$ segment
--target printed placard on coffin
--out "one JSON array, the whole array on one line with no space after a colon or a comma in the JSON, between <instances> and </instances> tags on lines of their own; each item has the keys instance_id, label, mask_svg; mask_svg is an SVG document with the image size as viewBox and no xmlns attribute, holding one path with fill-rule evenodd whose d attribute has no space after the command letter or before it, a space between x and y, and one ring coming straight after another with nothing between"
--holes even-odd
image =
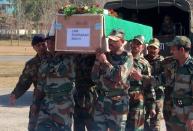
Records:
<instances>
[{"instance_id":1,"label":"printed placard on coffin","mask_svg":"<svg viewBox=\"0 0 193 131\"><path fill-rule=\"evenodd\" d=\"M103 26L103 15L84 14L78 15L73 15L65 18L64 15L58 14L57 13L55 26L56 32L56 43L55 47L56 51L66 51L73 52L90 53L94 53L97 48L101 48L102 46Z\"/></svg>"}]
</instances>

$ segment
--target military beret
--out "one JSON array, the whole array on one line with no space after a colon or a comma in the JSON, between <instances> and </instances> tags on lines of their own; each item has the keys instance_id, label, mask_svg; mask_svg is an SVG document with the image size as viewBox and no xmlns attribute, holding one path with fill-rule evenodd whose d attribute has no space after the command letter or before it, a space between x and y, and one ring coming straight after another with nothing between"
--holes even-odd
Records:
<instances>
[{"instance_id":1,"label":"military beret","mask_svg":"<svg viewBox=\"0 0 193 131\"><path fill-rule=\"evenodd\" d=\"M34 37L32 39L31 45L33 46L39 43L47 41L45 39L45 35L43 34L38 34L34 35Z\"/></svg>"},{"instance_id":2,"label":"military beret","mask_svg":"<svg viewBox=\"0 0 193 131\"><path fill-rule=\"evenodd\" d=\"M169 46L173 46L178 45L185 46L187 48L191 48L191 42L189 38L185 36L177 36L170 42L166 44Z\"/></svg>"},{"instance_id":3,"label":"military beret","mask_svg":"<svg viewBox=\"0 0 193 131\"><path fill-rule=\"evenodd\" d=\"M145 44L144 40L145 42L145 39L143 35L138 35L134 37L133 40L133 41L136 40L140 42L141 44Z\"/></svg>"},{"instance_id":4,"label":"military beret","mask_svg":"<svg viewBox=\"0 0 193 131\"><path fill-rule=\"evenodd\" d=\"M160 47L160 43L158 39L157 38L153 38L153 39L149 41L149 43L148 47L151 46L156 47L154 48L159 48Z\"/></svg>"}]
</instances>

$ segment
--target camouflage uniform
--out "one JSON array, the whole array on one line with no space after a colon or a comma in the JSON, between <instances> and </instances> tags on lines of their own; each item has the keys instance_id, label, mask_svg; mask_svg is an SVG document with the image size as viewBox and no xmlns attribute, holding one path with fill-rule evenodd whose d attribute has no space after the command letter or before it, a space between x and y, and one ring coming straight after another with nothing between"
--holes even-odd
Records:
<instances>
[{"instance_id":1,"label":"camouflage uniform","mask_svg":"<svg viewBox=\"0 0 193 131\"><path fill-rule=\"evenodd\" d=\"M16 98L17 99L23 95L30 87L33 82L34 87L33 96L33 101L35 97L34 98L37 88L38 72L39 67L41 63L41 61L43 57L37 55L31 59L27 62L26 63L22 73L19 78L19 80L16 86L12 92L12 94L14 94ZM34 131L37 121L37 112L33 112L30 105L29 117L28 130L30 131ZM45 54L44 58L45 56L46 56Z\"/></svg>"},{"instance_id":2,"label":"camouflage uniform","mask_svg":"<svg viewBox=\"0 0 193 131\"><path fill-rule=\"evenodd\" d=\"M163 113L167 128L168 126L168 122L170 118L171 117L173 104L172 99L172 94L171 96L173 89L174 85L174 81L169 78L170 75L171 77L171 71L167 69L171 69L171 65L172 65L177 62L176 61L172 56L168 56L170 57L166 57L162 62L163 63L161 63L164 69L164 74L162 74L163 76L162 75L162 80L164 83L165 90L164 91L165 96L164 103Z\"/></svg>"},{"instance_id":3,"label":"camouflage uniform","mask_svg":"<svg viewBox=\"0 0 193 131\"><path fill-rule=\"evenodd\" d=\"M128 90L130 98L129 107L129 111L127 119L126 131L143 131L144 129L144 109L146 106L147 111L154 109L155 109L155 92L152 86L148 84L146 84L141 81L137 81L132 78L130 78L129 76L128 81L130 84L130 89ZM151 71L150 66L148 62L145 58L141 56L136 56L138 57L134 58L134 67L144 75L150 76L151 75Z\"/></svg>"},{"instance_id":4,"label":"camouflage uniform","mask_svg":"<svg viewBox=\"0 0 193 131\"><path fill-rule=\"evenodd\" d=\"M163 115L163 111L164 97L164 87L162 86L156 86L158 87L154 87L156 95L156 116L152 118L150 118L150 129L154 131L164 131L165 123ZM154 59L153 59L148 55L145 56L145 57L148 62L150 63L151 67L151 72L152 74L150 75L156 76L162 73L163 73L164 69L163 71L162 60L163 62L164 58L163 56L159 56ZM148 115L147 113L146 116Z\"/></svg>"},{"instance_id":5,"label":"camouflage uniform","mask_svg":"<svg viewBox=\"0 0 193 131\"><path fill-rule=\"evenodd\" d=\"M93 96L91 88L95 85L94 84L91 79L91 72L95 59L95 54L89 54L91 55L85 54L80 54L79 56L78 54L78 59L76 61L76 77L75 81L76 85L76 92L74 96L75 101L74 118L74 131L85 131L85 125L89 131L91 130L93 118L92 114L93 110Z\"/></svg>"},{"instance_id":6,"label":"camouflage uniform","mask_svg":"<svg viewBox=\"0 0 193 131\"><path fill-rule=\"evenodd\" d=\"M124 51L121 55L117 55L110 53L112 52L106 53L107 59L110 63L101 63L100 64L98 60L95 61L92 72L92 80L96 82L98 91L98 96L97 100L95 104L94 121L94 129L92 130L101 131L105 131L109 128L114 130L117 131L121 130L125 124L121 124L123 117L127 114L128 110L129 98L127 91L129 87L127 83L127 78L132 68L133 62L133 60L132 55Z\"/></svg>"},{"instance_id":7,"label":"camouflage uniform","mask_svg":"<svg viewBox=\"0 0 193 131\"><path fill-rule=\"evenodd\" d=\"M193 115L192 108L193 99L192 101L193 95L192 97L193 79L192 77L193 73L193 59L190 55L189 58L188 58L183 66L180 66L177 61L173 61L171 64L170 62L170 66L167 66L166 75L166 80L161 78L156 78L156 81L154 78L154 83L155 81L158 82L158 81L160 82L155 84L157 85L161 83L165 83L167 87L168 82L169 83L173 85L175 85L174 86L170 93L167 93L172 95L172 102L173 104L171 108L170 106L171 111L171 115L169 119L169 121L167 121L170 130L178 130L182 131L185 130L186 126L185 124L188 119L192 119L192 113Z\"/></svg>"},{"instance_id":8,"label":"camouflage uniform","mask_svg":"<svg viewBox=\"0 0 193 131\"><path fill-rule=\"evenodd\" d=\"M168 122L169 128L170 126L169 130L181 131L185 131L187 130L186 123L188 120L193 120L193 92L192 94L193 88L193 59L190 55L186 60L183 65L179 64L178 60L175 60L170 63L165 70L165 79L162 79L164 78L159 76L157 77L153 77L153 79L152 83L156 85L160 85L164 83L167 85L169 84L173 85L173 88L171 93L173 105L171 112L171 116ZM184 49L189 48L190 50L191 44L190 40L187 37L183 36L176 36L173 41L168 45L172 46L177 48L174 49L179 50L176 46L183 46ZM185 54L181 54L184 55L186 55ZM186 53L187 56L187 51Z\"/></svg>"},{"instance_id":9,"label":"camouflage uniform","mask_svg":"<svg viewBox=\"0 0 193 131\"><path fill-rule=\"evenodd\" d=\"M43 80L38 81L38 87L37 85L38 92L36 96L36 100L35 103L37 104L41 104L40 110L38 118L37 129L37 131L69 131L71 130L72 120L72 115L74 111L73 91L75 87L75 83L74 58L71 54L61 55L54 54L56 55L42 61L39 71L40 78Z\"/></svg>"}]
</instances>

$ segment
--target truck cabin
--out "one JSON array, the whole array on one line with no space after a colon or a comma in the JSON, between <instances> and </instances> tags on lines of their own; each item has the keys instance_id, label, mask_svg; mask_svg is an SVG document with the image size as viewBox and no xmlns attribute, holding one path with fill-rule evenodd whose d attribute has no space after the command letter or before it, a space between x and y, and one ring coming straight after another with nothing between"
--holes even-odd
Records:
<instances>
[{"instance_id":1,"label":"truck cabin","mask_svg":"<svg viewBox=\"0 0 193 131\"><path fill-rule=\"evenodd\" d=\"M111 0L104 5L104 8L108 10L113 9L116 13L117 11L118 17L122 19L139 23L150 26L153 28L153 37L155 37L159 39L161 43L161 54L165 56L170 54L169 47L167 47L167 42L171 41L176 35L183 35L187 36L192 40L193 25L192 21L191 12L191 8L193 5L193 0L160 0L154 1L156 0L145 0L141 1L137 0L129 0L113 1Z\"/></svg>"}]
</instances>

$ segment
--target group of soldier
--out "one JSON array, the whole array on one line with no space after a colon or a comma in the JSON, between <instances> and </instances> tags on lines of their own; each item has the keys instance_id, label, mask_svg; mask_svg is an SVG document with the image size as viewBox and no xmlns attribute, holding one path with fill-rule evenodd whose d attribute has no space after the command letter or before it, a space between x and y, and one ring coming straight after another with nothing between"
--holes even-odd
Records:
<instances>
[{"instance_id":1,"label":"group of soldier","mask_svg":"<svg viewBox=\"0 0 193 131\"><path fill-rule=\"evenodd\" d=\"M33 101L30 107L28 131L70 131L73 122L74 126L74 131L84 131L86 126L88 131L141 131L145 130L160 131L172 130L181 131L192 131L193 129L193 77L193 60L189 53L191 48L191 41L185 36L176 36L172 42L167 44L171 47L171 52L172 56L165 58L159 54L159 50L160 43L158 39L154 38L150 40L147 48L148 54L144 56L143 51L145 47L145 41L142 35L135 36L131 42L125 42L123 30L113 30L108 39L109 53L101 49L97 49L95 54L86 54L63 52L55 51L55 36L47 35L46 37L41 34L35 35L32 40L32 46L37 53L36 56L28 61L25 66L17 84L10 96L10 100L11 104L15 104L16 100L27 91L32 83L34 86ZM163 113L164 108L166 113Z\"/></svg>"}]
</instances>

